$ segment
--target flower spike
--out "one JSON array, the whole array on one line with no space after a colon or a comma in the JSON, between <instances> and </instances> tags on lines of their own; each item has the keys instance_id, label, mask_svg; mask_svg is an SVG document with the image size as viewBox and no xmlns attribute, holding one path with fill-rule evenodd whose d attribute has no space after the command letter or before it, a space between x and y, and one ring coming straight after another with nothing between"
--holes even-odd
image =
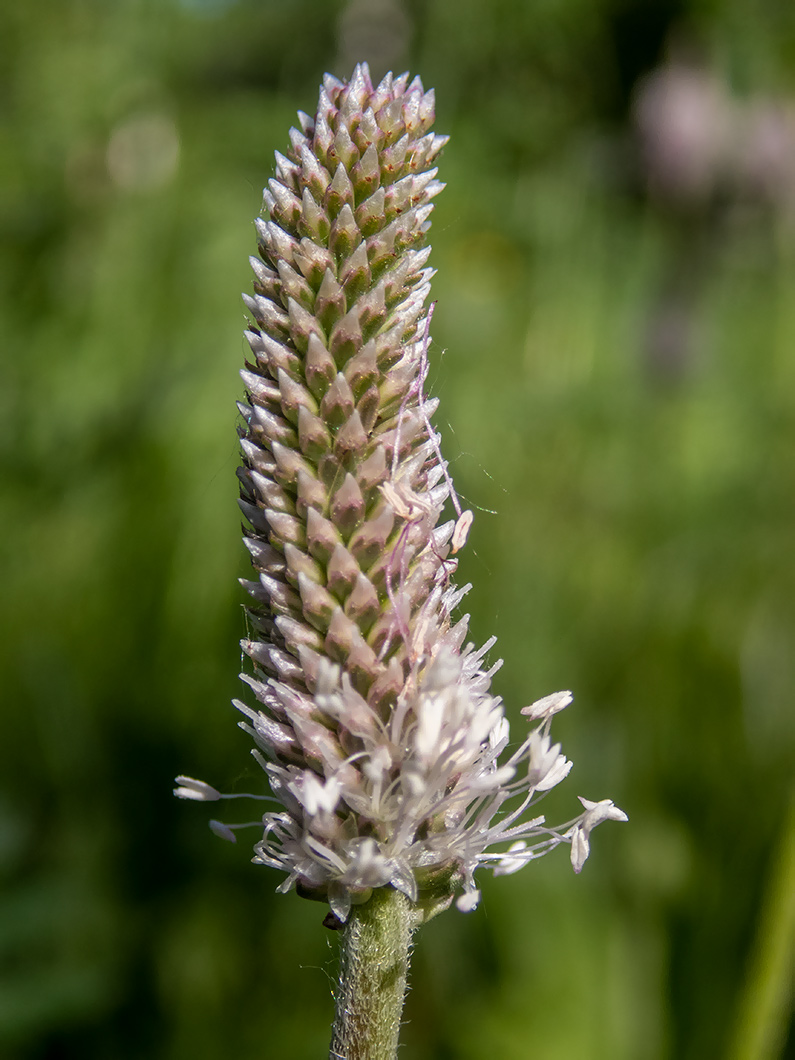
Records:
<instances>
[{"instance_id":1,"label":"flower spike","mask_svg":"<svg viewBox=\"0 0 795 1060\"><path fill-rule=\"evenodd\" d=\"M628 818L609 801L582 801L584 813L560 828L550 828L534 810L545 794L564 779L572 766L548 735L552 717L572 700L568 691L548 696L523 711L534 728L506 760L509 726L482 660L494 641L479 650L465 644L467 619L452 620L463 593L451 581L473 517L461 509L431 419L437 403L425 395L432 312L426 242L435 195L442 189L435 164L448 137L433 135L434 94L406 75L373 84L366 64L360 64L348 83L326 76L314 117L302 112L264 193L265 216L256 221L259 255L253 258L254 294L242 296L252 321L246 335L252 354L243 371L241 506L255 578L242 582L249 593L249 636L241 643L253 673L242 675L257 701L255 708L236 701L279 809L264 814L253 861L285 873L279 888L326 901L339 922L376 889L392 886L427 916L456 900L459 910L475 909L480 896L473 875L484 864L498 874L513 872L561 843L571 843L571 864L578 873L588 855L590 831L603 820ZM179 776L175 795L212 802L225 796L202 782ZM235 827L212 821L213 831L234 842ZM455 517L441 522L448 501Z\"/></svg>"}]
</instances>

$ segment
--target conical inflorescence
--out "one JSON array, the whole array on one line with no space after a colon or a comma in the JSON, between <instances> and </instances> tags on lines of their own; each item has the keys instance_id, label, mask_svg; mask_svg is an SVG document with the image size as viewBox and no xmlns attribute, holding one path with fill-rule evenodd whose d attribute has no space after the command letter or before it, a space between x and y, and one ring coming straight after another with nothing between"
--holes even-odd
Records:
<instances>
[{"instance_id":1,"label":"conical inflorescence","mask_svg":"<svg viewBox=\"0 0 795 1060\"><path fill-rule=\"evenodd\" d=\"M429 248L424 246L433 196L442 189L432 164L447 139L429 132L434 116L433 92L425 93L418 79L388 77L374 89L365 66L359 66L348 85L327 76L314 119L301 114L301 130L291 130L291 150L277 157L276 175L264 193L270 219L257 221L260 257L252 259L256 294L244 298L255 325L246 333L253 357L243 373L249 403L239 405L246 425L242 433L241 506L251 526L245 537L259 581L246 585L254 599L249 618L257 636L243 644L260 674L251 686L279 725L268 738L271 749L284 761L316 766L325 761L324 745L332 738L343 758L356 747L356 739L341 723L332 731L293 699L315 693L321 660L335 662L349 677L352 686L383 719L392 710L418 659L446 626L448 610L442 590L453 565L446 559L452 527L435 529L448 492L428 419L436 403L423 399L425 305L430 289Z\"/></svg>"},{"instance_id":2,"label":"conical inflorescence","mask_svg":"<svg viewBox=\"0 0 795 1060\"><path fill-rule=\"evenodd\" d=\"M433 133L434 97L417 78L387 76L375 87L363 63L348 83L326 76L314 118L302 113L264 194L268 219L257 220L259 256L252 259L255 294L243 296L253 324L246 333L252 356L242 374L247 391L242 413L241 507L248 524L244 536L257 577L249 582L249 638L242 643L254 671L243 676L257 700L256 710L238 701L281 810L265 814L255 860L288 873L282 887L327 900L340 920L375 887L393 885L415 902L443 905L463 883L462 909L477 904L473 870L489 862L498 873L512 871L561 842L570 842L577 871L587 855L589 830L601 819L626 819L611 803L584 803L585 813L559 830L545 828L543 818L525 819L525 810L568 773L569 764L548 736L550 718L571 698L562 692L526 710L540 725L505 764L497 761L508 740L508 724L479 664L487 648L464 647L467 618L454 622L451 615L463 594L450 581L471 515L460 511L431 420L437 402L425 396L430 310L427 234L433 198L442 188L434 163L447 138ZM182 797L216 800L221 795L203 783L180 777ZM443 507L451 498L455 517L440 525ZM232 828L213 822L217 831L233 839ZM489 854L495 842L510 849Z\"/></svg>"}]
</instances>

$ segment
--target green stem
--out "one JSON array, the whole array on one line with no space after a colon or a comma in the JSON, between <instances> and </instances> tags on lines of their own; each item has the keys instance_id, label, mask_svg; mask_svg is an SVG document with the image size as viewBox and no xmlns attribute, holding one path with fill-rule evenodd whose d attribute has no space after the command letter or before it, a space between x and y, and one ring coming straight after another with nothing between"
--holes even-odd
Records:
<instances>
[{"instance_id":1,"label":"green stem","mask_svg":"<svg viewBox=\"0 0 795 1060\"><path fill-rule=\"evenodd\" d=\"M340 969L335 1018L329 1060L395 1060L406 988L412 927L411 905L404 895L390 887L376 889L365 904L353 907L342 935L340 954Z\"/></svg>"}]
</instances>

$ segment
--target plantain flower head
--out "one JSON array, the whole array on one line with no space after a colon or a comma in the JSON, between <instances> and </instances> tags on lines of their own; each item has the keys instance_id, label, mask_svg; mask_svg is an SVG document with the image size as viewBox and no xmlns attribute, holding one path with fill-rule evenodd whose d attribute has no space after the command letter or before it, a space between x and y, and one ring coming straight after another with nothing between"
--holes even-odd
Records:
<instances>
[{"instance_id":1,"label":"plantain flower head","mask_svg":"<svg viewBox=\"0 0 795 1060\"><path fill-rule=\"evenodd\" d=\"M482 663L494 640L477 650L466 642L468 616L453 618L467 587L456 589L453 578L472 515L461 510L432 420L438 402L425 396L431 316L427 237L433 198L442 188L434 162L448 138L431 133L435 96L416 78L387 76L375 87L363 63L348 82L325 76L314 117L302 113L264 194L264 217L257 220L258 256L252 258L254 293L243 297L252 322L245 334L252 354L241 374L247 391L241 412L241 506L255 578L243 582L251 598L244 651L253 665L243 676L256 705L235 701L279 808L263 814L254 861L285 873L281 888L328 901L338 921L375 888L392 885L431 915L460 891L459 909L473 909L479 900L473 872L482 864L507 874L562 842L571 843L575 872L588 856L590 828L603 819L627 820L612 803L583 801L585 813L555 830L529 811L572 767L549 737L550 718L572 699L561 692L525 709L535 727L516 751L503 759L510 733L501 702L489 692L492 673ZM224 796L204 783L180 776L176 795L214 801ZM236 826L211 822L216 833L232 840Z\"/></svg>"}]
</instances>

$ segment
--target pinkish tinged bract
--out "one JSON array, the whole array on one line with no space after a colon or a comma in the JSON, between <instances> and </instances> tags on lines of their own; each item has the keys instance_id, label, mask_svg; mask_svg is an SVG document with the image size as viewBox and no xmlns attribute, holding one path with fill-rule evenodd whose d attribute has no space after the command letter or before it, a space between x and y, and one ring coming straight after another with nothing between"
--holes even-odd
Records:
<instances>
[{"instance_id":1,"label":"pinkish tinged bract","mask_svg":"<svg viewBox=\"0 0 795 1060\"><path fill-rule=\"evenodd\" d=\"M477 651L465 643L468 615L454 622L453 613L465 592L451 583L472 515L460 509L431 421L438 402L424 396L430 319L427 233L433 198L442 188L434 163L448 138L433 134L434 96L415 78L386 76L375 88L363 63L348 84L326 75L314 118L302 113L264 194L268 220L258 220L259 256L252 259L255 294L243 296L254 323L245 334L253 354L242 375L247 390L242 429L241 507L248 522L245 537L257 578L248 582L250 639L241 642L254 670L242 676L257 700L256 709L236 700L280 810L265 813L254 861L286 873L280 888L327 900L339 921L375 888L393 885L430 916L463 887L458 908L473 909L479 896L472 878L478 865L490 865L496 874L512 872L562 842L570 842L575 872L588 856L590 830L603 819L627 820L611 802L583 802L585 813L554 830L529 811L572 766L549 739L550 718L571 700L568 692L548 697L525 711L537 725L517 751L500 763L509 738L501 701L489 694L490 675L480 665L493 640ZM199 781L180 776L180 797L212 800L227 797ZM217 833L234 840L234 827L212 822ZM439 524L448 500L459 518Z\"/></svg>"}]
</instances>

